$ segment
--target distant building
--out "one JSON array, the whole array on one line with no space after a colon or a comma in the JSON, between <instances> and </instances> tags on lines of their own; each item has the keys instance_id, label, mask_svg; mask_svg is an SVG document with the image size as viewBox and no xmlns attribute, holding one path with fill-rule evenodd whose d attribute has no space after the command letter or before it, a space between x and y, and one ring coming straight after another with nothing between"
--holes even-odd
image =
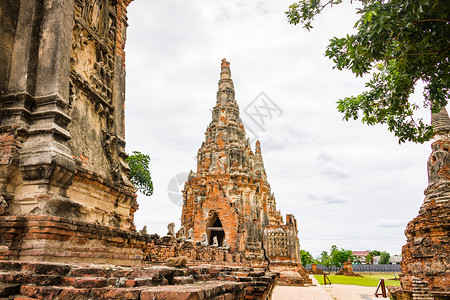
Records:
<instances>
[{"instance_id":1,"label":"distant building","mask_svg":"<svg viewBox=\"0 0 450 300\"><path fill-rule=\"evenodd\" d=\"M389 263L392 264L398 265L400 264L402 260L402 256L400 255L393 255L390 259Z\"/></svg>"},{"instance_id":2,"label":"distant building","mask_svg":"<svg viewBox=\"0 0 450 300\"><path fill-rule=\"evenodd\" d=\"M379 264L381 257L382 256L373 256L372 259L372 263L377 265L378 264Z\"/></svg>"},{"instance_id":3,"label":"distant building","mask_svg":"<svg viewBox=\"0 0 450 300\"><path fill-rule=\"evenodd\" d=\"M352 253L355 257L355 259L358 263L365 264L366 262L366 257L369 253L369 251L352 251Z\"/></svg>"}]
</instances>

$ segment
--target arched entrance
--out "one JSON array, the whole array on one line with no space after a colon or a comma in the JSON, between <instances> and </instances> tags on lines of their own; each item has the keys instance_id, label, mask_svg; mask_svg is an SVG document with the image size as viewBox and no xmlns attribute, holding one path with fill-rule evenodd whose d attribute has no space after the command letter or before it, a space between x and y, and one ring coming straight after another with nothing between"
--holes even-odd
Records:
<instances>
[{"instance_id":1,"label":"arched entrance","mask_svg":"<svg viewBox=\"0 0 450 300\"><path fill-rule=\"evenodd\" d=\"M221 221L216 212L213 212L208 222L207 223L206 233L207 233L209 245L213 245L213 238L217 236L218 244L220 248L223 244L223 242L225 235L224 229L222 225Z\"/></svg>"}]
</instances>

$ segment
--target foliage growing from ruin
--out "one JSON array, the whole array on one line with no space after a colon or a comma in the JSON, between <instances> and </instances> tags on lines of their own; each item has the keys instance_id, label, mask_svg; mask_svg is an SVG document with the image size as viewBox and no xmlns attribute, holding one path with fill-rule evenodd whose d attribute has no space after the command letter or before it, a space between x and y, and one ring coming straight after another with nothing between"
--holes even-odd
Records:
<instances>
[{"instance_id":1,"label":"foliage growing from ruin","mask_svg":"<svg viewBox=\"0 0 450 300\"><path fill-rule=\"evenodd\" d=\"M153 193L153 184L150 173L149 168L150 158L149 156L138 151L133 151L131 155L127 158L127 162L130 168L130 180L136 187L140 192L147 196L151 196Z\"/></svg>"},{"instance_id":2,"label":"foliage growing from ruin","mask_svg":"<svg viewBox=\"0 0 450 300\"><path fill-rule=\"evenodd\" d=\"M407 141L422 143L432 138L432 127L419 118L414 118L414 113L420 107L409 98L414 91L417 82L423 82L424 86L423 94L424 98L423 107L436 113L448 103L450 91L450 71L449 64L450 42L450 0L360 0L361 6L356 12L361 16L355 25L357 33L341 38L333 37L327 47L325 55L334 61L335 67L340 70L347 69L351 71L357 76L370 75L370 79L366 84L366 90L359 95L344 98L338 101L338 110L344 114L343 120L358 119L368 125L387 124L388 129L398 137L400 143ZM296 25L300 23L309 31L312 27L311 22L325 7L340 4L344 0L330 0L323 4L321 0L301 0L291 5L286 13L290 23Z\"/></svg>"}]
</instances>

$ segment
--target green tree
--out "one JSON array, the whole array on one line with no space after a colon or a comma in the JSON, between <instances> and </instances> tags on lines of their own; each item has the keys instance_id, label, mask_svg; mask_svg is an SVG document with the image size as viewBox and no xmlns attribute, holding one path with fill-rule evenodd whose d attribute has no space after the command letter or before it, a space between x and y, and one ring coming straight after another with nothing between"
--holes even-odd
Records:
<instances>
[{"instance_id":1,"label":"green tree","mask_svg":"<svg viewBox=\"0 0 450 300\"><path fill-rule=\"evenodd\" d=\"M372 261L373 257L371 253L370 253L365 256L365 260L366 264L372 264Z\"/></svg>"},{"instance_id":2,"label":"green tree","mask_svg":"<svg viewBox=\"0 0 450 300\"><path fill-rule=\"evenodd\" d=\"M332 265L331 257L329 256L327 251L322 251L320 257L320 263L328 268L329 267Z\"/></svg>"},{"instance_id":3,"label":"green tree","mask_svg":"<svg viewBox=\"0 0 450 300\"><path fill-rule=\"evenodd\" d=\"M343 263L348 261L349 258L352 262L354 258L354 257L351 250L346 250L342 248L339 250L336 245L332 245L330 252L331 262L331 263L337 267L342 267Z\"/></svg>"},{"instance_id":4,"label":"green tree","mask_svg":"<svg viewBox=\"0 0 450 300\"><path fill-rule=\"evenodd\" d=\"M447 105L450 92L450 71L449 64L450 42L450 0L360 0L361 6L358 11L361 17L355 24L356 33L342 38L332 37L324 55L332 59L338 70L349 69L357 76L370 75L371 77L366 84L366 90L359 95L345 98L338 101L338 110L342 113L345 120L359 119L368 125L387 124L388 129L398 137L399 143L410 141L422 143L430 139L432 135L432 127L419 118L414 118L414 113L420 107L409 98L419 81L424 83L423 95L424 99L423 106L435 113ZM323 3L319 0L301 0L291 5L286 13L290 23L296 25L300 23L309 31L312 27L311 22L325 7L340 4L344 0L330 0Z\"/></svg>"},{"instance_id":5,"label":"green tree","mask_svg":"<svg viewBox=\"0 0 450 300\"><path fill-rule=\"evenodd\" d=\"M381 252L377 250L373 250L371 251L370 252L370 253L372 257L376 256L380 256L381 254Z\"/></svg>"},{"instance_id":6,"label":"green tree","mask_svg":"<svg viewBox=\"0 0 450 300\"><path fill-rule=\"evenodd\" d=\"M136 187L140 192L147 196L151 196L153 193L153 184L150 173L149 168L150 157L147 155L137 151L133 151L132 154L126 160L129 165L130 169L130 180Z\"/></svg>"},{"instance_id":7,"label":"green tree","mask_svg":"<svg viewBox=\"0 0 450 300\"><path fill-rule=\"evenodd\" d=\"M305 266L309 264L311 264L315 262L312 256L309 252L304 250L300 250L301 262L303 266Z\"/></svg>"},{"instance_id":8,"label":"green tree","mask_svg":"<svg viewBox=\"0 0 450 300\"><path fill-rule=\"evenodd\" d=\"M384 251L380 253L380 259L379 264L389 264L390 258L390 254Z\"/></svg>"}]
</instances>

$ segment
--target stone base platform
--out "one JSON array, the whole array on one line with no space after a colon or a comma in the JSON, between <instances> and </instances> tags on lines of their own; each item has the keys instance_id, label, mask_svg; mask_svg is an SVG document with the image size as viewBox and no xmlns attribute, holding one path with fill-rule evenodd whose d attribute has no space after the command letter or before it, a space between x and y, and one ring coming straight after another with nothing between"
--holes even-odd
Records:
<instances>
[{"instance_id":1,"label":"stone base platform","mask_svg":"<svg viewBox=\"0 0 450 300\"><path fill-rule=\"evenodd\" d=\"M281 274L278 280L278 285L289 286L308 286L313 284L312 280L310 279L308 271L302 266L297 264L289 264L271 263L269 267L271 271L276 272Z\"/></svg>"},{"instance_id":2,"label":"stone base platform","mask_svg":"<svg viewBox=\"0 0 450 300\"><path fill-rule=\"evenodd\" d=\"M406 290L396 286L387 286L388 294L388 296L396 300L412 300L418 298L416 299L430 299L430 298L434 300L445 300L450 299L450 292L444 293L446 292L435 293L437 292L430 292L430 294L428 298L423 297L419 298L418 297L420 296L415 296L416 298L413 298L414 291L412 290Z\"/></svg>"},{"instance_id":3,"label":"stone base platform","mask_svg":"<svg viewBox=\"0 0 450 300\"><path fill-rule=\"evenodd\" d=\"M183 268L174 268L158 266L128 267L121 267L106 265L80 265L56 263L42 263L11 261L0 261L0 298L21 300L30 299L66 300L73 299L81 300L94 299L136 300L155 299L215 299L219 300L232 299L269 299L279 274L251 268L216 266L207 265Z\"/></svg>"},{"instance_id":4,"label":"stone base platform","mask_svg":"<svg viewBox=\"0 0 450 300\"><path fill-rule=\"evenodd\" d=\"M175 238L143 234L132 231L45 215L0 216L0 298L23 300L28 299L75 299L79 300L90 299L235 299L269 299L278 277L279 273L249 266L249 262L239 255L228 250L215 247L206 247L193 243L177 242ZM188 268L171 268L163 265L170 258L184 256L188 259Z\"/></svg>"},{"instance_id":5,"label":"stone base platform","mask_svg":"<svg viewBox=\"0 0 450 300\"><path fill-rule=\"evenodd\" d=\"M125 230L113 227L84 222L48 215L30 215L28 216L0 216L0 259L9 260L55 262L66 263L86 263L124 265L131 266L146 263L157 263L164 264L167 259L179 256L187 256L188 262L196 265L204 263L218 264L219 265L247 266L251 264L242 255L223 248L204 246L191 242L177 242L175 238L167 237L161 238L157 235L142 234L135 231Z\"/></svg>"}]
</instances>

